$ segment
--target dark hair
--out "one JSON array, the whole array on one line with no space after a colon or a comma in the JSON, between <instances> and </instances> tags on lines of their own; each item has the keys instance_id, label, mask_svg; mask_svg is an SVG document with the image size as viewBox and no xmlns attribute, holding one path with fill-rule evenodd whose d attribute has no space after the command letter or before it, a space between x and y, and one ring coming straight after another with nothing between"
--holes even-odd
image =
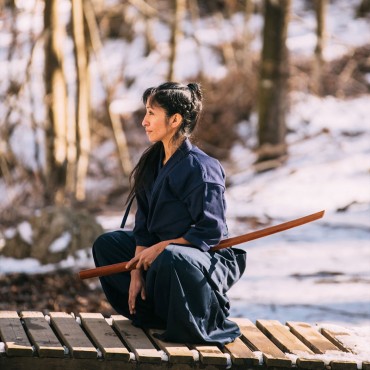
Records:
<instances>
[{"instance_id":1,"label":"dark hair","mask_svg":"<svg viewBox=\"0 0 370 370\"><path fill-rule=\"evenodd\" d=\"M143 103L146 105L149 99L151 105L156 105L164 109L167 119L177 113L182 116L182 122L180 127L173 137L173 140L177 140L183 137L189 137L194 130L198 122L202 108L202 101L203 97L199 83L190 83L186 85L174 82L167 82L156 87L152 87L145 90L142 97ZM143 189L143 185L153 179L157 170L157 166L163 147L162 142L156 142L146 149L131 173L130 178L131 189L127 199L127 203L134 197L137 192Z\"/></svg>"}]
</instances>

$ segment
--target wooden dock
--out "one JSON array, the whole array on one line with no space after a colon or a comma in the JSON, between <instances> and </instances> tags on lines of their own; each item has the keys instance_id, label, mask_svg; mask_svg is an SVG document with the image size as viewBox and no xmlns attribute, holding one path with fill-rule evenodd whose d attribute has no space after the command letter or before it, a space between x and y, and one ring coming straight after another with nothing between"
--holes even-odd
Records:
<instances>
[{"instance_id":1,"label":"wooden dock","mask_svg":"<svg viewBox=\"0 0 370 370\"><path fill-rule=\"evenodd\" d=\"M246 318L234 318L241 330L242 336L221 350L217 346L201 345L189 345L163 342L152 335L159 330L144 331L133 326L129 320L119 315L114 315L110 318L105 318L99 313L81 313L77 316L61 312L53 312L46 316L39 312L26 311L18 313L14 311L0 311L0 370L128 370L141 369L146 370L169 369L185 370L190 369L288 369L295 368L311 370L358 370L356 369L370 370L370 358L357 357L355 341L344 341L342 336L349 335L332 329L318 329L306 323L298 322L289 322L283 324L275 320L257 320L255 324Z\"/></svg>"}]
</instances>

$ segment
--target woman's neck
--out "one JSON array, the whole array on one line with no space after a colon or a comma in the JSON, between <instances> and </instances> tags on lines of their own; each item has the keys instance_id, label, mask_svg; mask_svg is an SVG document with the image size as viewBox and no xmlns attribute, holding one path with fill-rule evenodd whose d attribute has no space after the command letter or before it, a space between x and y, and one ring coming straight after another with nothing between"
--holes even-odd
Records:
<instances>
[{"instance_id":1,"label":"woman's neck","mask_svg":"<svg viewBox=\"0 0 370 370\"><path fill-rule=\"evenodd\" d=\"M164 142L162 141L164 149L164 154L163 165L167 162L179 147L183 142L185 138L181 138L175 141L169 140L168 142Z\"/></svg>"}]
</instances>

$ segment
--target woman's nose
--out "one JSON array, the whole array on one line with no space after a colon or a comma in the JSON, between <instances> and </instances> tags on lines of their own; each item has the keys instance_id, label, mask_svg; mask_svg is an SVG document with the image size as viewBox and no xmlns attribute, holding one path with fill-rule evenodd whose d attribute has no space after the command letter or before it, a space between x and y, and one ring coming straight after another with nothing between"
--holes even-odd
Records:
<instances>
[{"instance_id":1,"label":"woman's nose","mask_svg":"<svg viewBox=\"0 0 370 370\"><path fill-rule=\"evenodd\" d=\"M145 127L149 125L149 123L147 119L147 115L145 115L142 121L142 126Z\"/></svg>"}]
</instances>

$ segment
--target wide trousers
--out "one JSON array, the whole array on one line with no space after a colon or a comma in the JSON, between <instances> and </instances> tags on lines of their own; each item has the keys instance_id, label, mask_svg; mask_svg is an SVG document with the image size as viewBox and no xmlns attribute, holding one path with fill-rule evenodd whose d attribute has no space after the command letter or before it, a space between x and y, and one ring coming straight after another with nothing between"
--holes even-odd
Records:
<instances>
[{"instance_id":1,"label":"wide trousers","mask_svg":"<svg viewBox=\"0 0 370 370\"><path fill-rule=\"evenodd\" d=\"M165 330L161 337L164 341L187 343L203 343L214 344L222 346L233 341L241 334L237 325L228 319L230 303L226 293L234 283L239 280L246 267L246 252L240 249L228 248L213 252L205 252L190 246L171 244L156 258L148 270L144 274L146 294L146 299L142 300L139 293L136 303L136 315L131 315L129 311L128 300L130 281L130 273L120 273L100 278L102 287L109 302L117 312L132 320L134 325L144 327L159 328ZM134 256L136 246L132 232L118 230L106 233L98 237L93 246L93 256L97 267L129 260Z\"/></svg>"}]
</instances>

